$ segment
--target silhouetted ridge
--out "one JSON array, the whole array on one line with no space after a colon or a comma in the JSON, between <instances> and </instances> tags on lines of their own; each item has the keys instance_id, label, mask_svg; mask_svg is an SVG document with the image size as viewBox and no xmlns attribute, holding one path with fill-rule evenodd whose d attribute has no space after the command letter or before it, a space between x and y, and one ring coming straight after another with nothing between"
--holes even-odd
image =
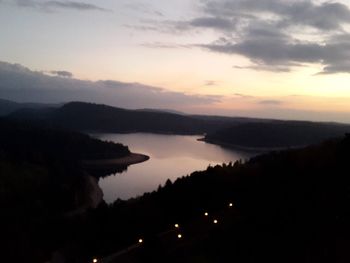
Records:
<instances>
[{"instance_id":1,"label":"silhouetted ridge","mask_svg":"<svg viewBox=\"0 0 350 263\"><path fill-rule=\"evenodd\" d=\"M237 118L231 117L194 115L181 115L174 113L155 111L133 110L123 109L105 105L81 102L71 102L57 108L22 109L7 116L11 119L34 122L51 127L59 127L65 129L88 132L117 133L147 132L152 133L175 134L207 134L204 141L235 147L267 149L265 148L275 148L298 147L321 142L322 141L334 137L341 136L350 131L350 125L331 123L310 122L302 121L280 121L264 119Z\"/></svg>"},{"instance_id":2,"label":"silhouetted ridge","mask_svg":"<svg viewBox=\"0 0 350 263\"><path fill-rule=\"evenodd\" d=\"M324 140L341 136L350 131L350 125L345 125L325 123L302 122L296 121L271 121L273 122L247 123L220 130L216 132L208 134L204 139L210 142L219 143L236 146L251 148L276 148L299 147L322 142Z\"/></svg>"},{"instance_id":3,"label":"silhouetted ridge","mask_svg":"<svg viewBox=\"0 0 350 263\"><path fill-rule=\"evenodd\" d=\"M56 107L56 109L59 105L50 104L34 103L20 103L8 100L0 99L0 116L5 116L15 112L19 110L28 109L39 109Z\"/></svg>"},{"instance_id":4,"label":"silhouetted ridge","mask_svg":"<svg viewBox=\"0 0 350 263\"><path fill-rule=\"evenodd\" d=\"M39 127L28 123L8 121L6 120L0 119L0 151L2 151L16 159L20 158L30 160L39 156L46 158L52 158L72 160L78 160L114 158L122 157L128 155L130 152L127 146L120 144L109 142L105 142L80 133Z\"/></svg>"},{"instance_id":5,"label":"silhouetted ridge","mask_svg":"<svg viewBox=\"0 0 350 263\"><path fill-rule=\"evenodd\" d=\"M208 125L203 121L193 118L165 112L155 112L131 110L122 109L109 106L89 103L75 102L65 104L65 105L55 111L50 120L55 124L69 129L90 131L113 132L119 132L123 133L130 132L146 132L165 133L188 134L194 134L203 133Z\"/></svg>"}]
</instances>

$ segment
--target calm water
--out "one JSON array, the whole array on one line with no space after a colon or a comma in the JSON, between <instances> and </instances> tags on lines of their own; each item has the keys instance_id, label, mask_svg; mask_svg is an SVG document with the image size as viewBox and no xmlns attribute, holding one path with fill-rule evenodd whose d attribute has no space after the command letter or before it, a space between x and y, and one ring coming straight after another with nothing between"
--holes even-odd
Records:
<instances>
[{"instance_id":1,"label":"calm water","mask_svg":"<svg viewBox=\"0 0 350 263\"><path fill-rule=\"evenodd\" d=\"M230 150L214 145L198 141L199 136L155 135L157 134L136 133L134 134L100 134L96 136L101 139L110 141L119 142L129 146L129 148L132 152L145 154L150 156L150 160L143 163L132 165L128 167L127 171L100 179L99 184L103 191L105 201L110 203L119 198L124 199L132 198L157 189L160 184L164 185L167 179L175 180L177 178L189 174L194 171L207 169L208 165L214 165L232 161L233 162L239 159L247 159L254 154Z\"/></svg>"}]
</instances>

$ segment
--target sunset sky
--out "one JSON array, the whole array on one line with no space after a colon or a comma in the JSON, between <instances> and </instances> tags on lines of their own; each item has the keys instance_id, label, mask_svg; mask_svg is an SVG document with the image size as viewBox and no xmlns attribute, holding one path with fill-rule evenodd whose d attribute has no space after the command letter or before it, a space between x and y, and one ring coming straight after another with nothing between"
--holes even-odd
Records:
<instances>
[{"instance_id":1,"label":"sunset sky","mask_svg":"<svg viewBox=\"0 0 350 263\"><path fill-rule=\"evenodd\" d=\"M270 0L104 0L96 1L0 0L0 98L18 101L45 102L55 103L78 99L129 108L169 108L191 113L260 117L350 122L350 1Z\"/></svg>"}]
</instances>

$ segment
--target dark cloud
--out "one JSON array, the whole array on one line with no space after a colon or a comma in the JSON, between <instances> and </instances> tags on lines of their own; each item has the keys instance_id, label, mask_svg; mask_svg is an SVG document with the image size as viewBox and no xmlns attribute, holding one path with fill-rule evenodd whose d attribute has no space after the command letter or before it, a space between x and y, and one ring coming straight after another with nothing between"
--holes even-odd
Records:
<instances>
[{"instance_id":1,"label":"dark cloud","mask_svg":"<svg viewBox=\"0 0 350 263\"><path fill-rule=\"evenodd\" d=\"M56 75L62 77L72 78L73 76L74 75L70 72L66 71L52 71L48 72L54 75Z\"/></svg>"},{"instance_id":2,"label":"dark cloud","mask_svg":"<svg viewBox=\"0 0 350 263\"><path fill-rule=\"evenodd\" d=\"M248 38L244 39L237 43L228 41L224 43L218 43L218 42L200 46L211 51L221 53L242 55L250 59L254 66L249 66L249 68L260 70L283 71L288 71L291 67L300 66L310 63L317 63L323 65L323 70L319 74L328 74L344 72L350 73L350 42L339 42L333 41L330 43L318 44L320 43L295 41L291 39L272 39L263 37L252 39Z\"/></svg>"},{"instance_id":3,"label":"dark cloud","mask_svg":"<svg viewBox=\"0 0 350 263\"><path fill-rule=\"evenodd\" d=\"M265 22L269 21L274 23L278 28L283 29L300 26L314 28L323 31L342 30L344 25L350 23L350 9L345 5L341 3L333 2L316 3L311 0L237 0L201 0L202 5L203 15L189 20L171 21L174 27L181 25L181 29L188 30L198 27L207 28L212 28L233 33L232 30L239 30L239 27L243 27L253 22ZM164 25L164 20L158 23L160 25ZM167 21L168 25L165 26L169 26L170 21Z\"/></svg>"},{"instance_id":4,"label":"dark cloud","mask_svg":"<svg viewBox=\"0 0 350 263\"><path fill-rule=\"evenodd\" d=\"M219 101L221 97L213 96L189 95L184 93L168 91L164 89L145 85L138 83L127 83L109 80L99 81L88 81L71 78L65 78L47 75L41 72L33 71L18 64L13 64L0 62L0 98L24 102L35 102L58 103L77 100L82 101L89 101L99 103L103 103L115 106L127 108L165 108L170 107L178 110L188 107L203 105L208 105Z\"/></svg>"},{"instance_id":5,"label":"dark cloud","mask_svg":"<svg viewBox=\"0 0 350 263\"><path fill-rule=\"evenodd\" d=\"M268 65L256 63L255 65L247 66L239 66L237 65L233 66L233 68L238 69L243 69L243 70L247 69L259 71L270 71L278 73L284 73L289 72L291 71L289 67L287 66L272 65Z\"/></svg>"},{"instance_id":6,"label":"dark cloud","mask_svg":"<svg viewBox=\"0 0 350 263\"><path fill-rule=\"evenodd\" d=\"M311 43L289 43L281 40L277 41L272 39L262 39L256 40L246 39L239 43L233 43L229 42L220 44L221 43L215 43L201 46L207 49L216 52L231 54L238 54L243 55L249 58L258 65L293 65L291 64L298 65L298 63L321 63L326 54L327 47Z\"/></svg>"},{"instance_id":7,"label":"dark cloud","mask_svg":"<svg viewBox=\"0 0 350 263\"><path fill-rule=\"evenodd\" d=\"M225 17L230 17L247 18L247 15L258 18L263 17L265 21L268 19L266 15L273 15L275 16L274 20L280 25L287 27L301 25L313 27L322 30L330 30L341 29L343 23L350 23L350 11L348 7L342 3L330 2L326 2L318 4L310 0L257 0L237 0L233 1L227 0L207 0L203 2L204 6L203 7L206 13L216 16Z\"/></svg>"},{"instance_id":8,"label":"dark cloud","mask_svg":"<svg viewBox=\"0 0 350 263\"><path fill-rule=\"evenodd\" d=\"M236 26L236 21L235 19L215 17L205 16L207 17L200 17L189 20L182 21L162 20L164 21L154 20L145 20L141 21L143 25L128 25L128 27L133 27L134 29L158 31L163 33L172 34L175 32L191 31L197 29L210 29L222 31L227 31L234 30Z\"/></svg>"},{"instance_id":9,"label":"dark cloud","mask_svg":"<svg viewBox=\"0 0 350 263\"><path fill-rule=\"evenodd\" d=\"M218 6L211 8L211 12L217 15L220 9L225 17L232 8L232 5L242 4L241 10L249 11L256 14L259 12L270 12L276 14L284 14L283 18L272 21L267 19L256 17L248 20L245 26L240 27L238 31L234 33L234 37L222 37L210 44L198 45L208 50L221 53L241 55L249 58L253 65L243 67L233 66L237 68L245 68L257 70L266 70L278 72L288 72L294 67L310 64L318 64L323 65L323 70L318 74L330 74L344 72L350 73L350 54L348 51L350 47L350 35L344 31L340 34L336 32L327 33L326 37L320 33L318 39L313 39L301 27L299 33L304 33L309 40L301 40L297 38L292 30L281 25L289 19L288 27L300 25L314 26L321 30L331 29L330 27L322 26L315 22L320 17L326 21L335 14L340 16L336 19L331 20L337 24L348 23L350 18L350 13L347 7L341 4L335 4L325 3L320 5L316 5L309 1L297 1L295 4L290 1L280 1L272 6L273 0L264 0L258 3L247 0L245 1L235 1L234 3L223 1L218 1L222 4L226 3L225 8L218 9ZM314 11L314 16L310 17L308 22L300 18L295 18L302 8L307 9L311 16ZM324 15L325 10L330 13L329 16ZM206 6L210 7L212 2L211 0ZM315 23L311 22L312 18Z\"/></svg>"},{"instance_id":10,"label":"dark cloud","mask_svg":"<svg viewBox=\"0 0 350 263\"><path fill-rule=\"evenodd\" d=\"M16 0L17 5L21 6L22 7L28 7L35 8L46 11L51 11L59 9L68 9L82 11L101 11L106 12L111 11L111 10L103 8L93 4L90 4L78 1L62 1L64 0L57 1L53 0L47 1L25 0Z\"/></svg>"},{"instance_id":11,"label":"dark cloud","mask_svg":"<svg viewBox=\"0 0 350 263\"><path fill-rule=\"evenodd\" d=\"M216 17L200 17L189 21L185 23L191 27L210 28L222 30L226 31L229 30L234 30L236 25L236 21L233 19L224 18Z\"/></svg>"},{"instance_id":12,"label":"dark cloud","mask_svg":"<svg viewBox=\"0 0 350 263\"><path fill-rule=\"evenodd\" d=\"M350 23L350 9L344 4L337 2L318 2L309 0L202 0L202 15L191 19L175 21L144 21L144 25L152 25L152 30L156 29L162 32L177 33L183 31L211 29L218 33L217 40L207 43L199 43L191 46L203 48L210 51L231 55L241 55L251 60L251 65L245 66L237 65L233 67L244 69L263 70L278 72L289 72L295 67L306 66L313 64L321 65L322 71L318 74L350 73L350 33L346 31ZM171 47L169 43L165 45L158 43L150 47L156 48ZM174 45L175 48L180 46Z\"/></svg>"}]
</instances>

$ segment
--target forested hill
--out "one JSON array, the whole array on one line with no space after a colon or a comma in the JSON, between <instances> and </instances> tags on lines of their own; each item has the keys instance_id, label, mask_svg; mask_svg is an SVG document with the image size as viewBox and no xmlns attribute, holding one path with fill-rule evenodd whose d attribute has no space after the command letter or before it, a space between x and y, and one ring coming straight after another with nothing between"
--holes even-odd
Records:
<instances>
[{"instance_id":1,"label":"forested hill","mask_svg":"<svg viewBox=\"0 0 350 263\"><path fill-rule=\"evenodd\" d=\"M61 130L56 130L49 128L38 127L32 124L25 122L17 122L0 119L0 152L17 159L21 158L25 160L27 158L34 158L40 156L47 158L53 157L52 158L72 160L84 160L95 159L116 158L128 155L130 152L127 146L120 144L109 142L104 142L81 133Z\"/></svg>"},{"instance_id":2,"label":"forested hill","mask_svg":"<svg viewBox=\"0 0 350 263\"><path fill-rule=\"evenodd\" d=\"M320 123L296 121L271 121L267 122L253 122L236 125L229 128L225 128L206 135L205 141L221 144L234 147L251 148L262 149L277 148L300 147L318 143L330 138L340 137L350 132L350 125L344 125L332 123Z\"/></svg>"},{"instance_id":3,"label":"forested hill","mask_svg":"<svg viewBox=\"0 0 350 263\"><path fill-rule=\"evenodd\" d=\"M82 160L123 157L130 153L128 147L120 144L104 142L76 132L70 132L38 127L32 124L16 122L0 119L0 208L1 212L0 223L3 227L1 234L4 241L1 246L2 256L2 262L46 262L48 258L64 238L59 235L63 218L66 213L77 210L81 211L93 206L95 202L91 196L92 191L98 194L93 178L89 177L81 163ZM53 229L57 230L57 234L52 234Z\"/></svg>"},{"instance_id":4,"label":"forested hill","mask_svg":"<svg viewBox=\"0 0 350 263\"><path fill-rule=\"evenodd\" d=\"M123 133L142 132L172 134L207 134L205 140L209 142L247 148L274 148L297 147L317 143L330 138L341 136L350 131L350 125L331 123L310 122L302 121L285 121L231 117L194 115L187 115L151 110L129 110L98 104L79 102L71 102L57 108L51 107L47 108L23 109L17 111L9 115L8 118L17 120L35 122L41 125L52 127L59 127L65 129L88 132L100 132Z\"/></svg>"},{"instance_id":5,"label":"forested hill","mask_svg":"<svg viewBox=\"0 0 350 263\"><path fill-rule=\"evenodd\" d=\"M169 181L157 191L129 201L116 201L113 206L100 208L92 213L92 219L88 225L90 231L85 240L86 250L91 257L98 254L100 258L136 243L139 237L144 238L144 244L112 262L169 262L173 263L194 262L216 263L221 262L253 263L258 262L283 262L288 263L303 262L307 263L350 262L349 244L350 222L349 192L350 182L350 136L305 148L271 153L257 157L245 163L239 162L222 166L210 167L205 171L195 172L188 177L181 178L172 183ZM175 223L180 224L180 229L173 228ZM177 239L177 233L182 233L182 239ZM212 221L217 219L217 225Z\"/></svg>"},{"instance_id":6,"label":"forested hill","mask_svg":"<svg viewBox=\"0 0 350 263\"><path fill-rule=\"evenodd\" d=\"M77 194L84 184L84 173L74 161L56 153L48 160L43 153L48 148L35 146L40 139L53 148L70 141L69 137L81 136L74 133L63 133L49 130L47 134L53 134L66 139L53 142L43 129L30 126L4 122L0 127L0 138L20 139L21 135L34 142L14 141L1 140L0 149L0 206L2 213L0 223L7 227L1 232L4 240L2 259L8 262L47 262L58 248L68 262L91 262L93 257L101 258L129 247L135 247L124 257L111 262L167 262L171 263L202 262L210 263L225 262L283 262L287 263L304 262L312 263L349 262L350 211L349 207L350 169L350 136L305 148L271 153L256 157L246 162L210 167L205 171L193 173L189 176L177 179L174 183L169 181L155 192L127 201L117 200L112 206L102 205L96 210L91 210L82 217L68 218L61 215L77 206ZM141 236L144 240L143 244L137 247L137 241ZM23 155L19 152L32 150L33 154ZM174 229L175 222L181 225L179 229ZM182 239L177 238L177 233L182 233ZM58 150L67 154L69 150ZM84 144L90 141L80 140ZM207 218L203 212L209 213Z\"/></svg>"},{"instance_id":7,"label":"forested hill","mask_svg":"<svg viewBox=\"0 0 350 263\"><path fill-rule=\"evenodd\" d=\"M57 104L52 104L32 103L20 103L8 100L5 100L0 98L0 116L5 116L14 112L21 109L33 109L33 110L37 109L42 109L51 107L54 108L61 106Z\"/></svg>"},{"instance_id":8,"label":"forested hill","mask_svg":"<svg viewBox=\"0 0 350 263\"><path fill-rule=\"evenodd\" d=\"M46 111L21 110L10 115L10 118L19 119L27 119L45 121L49 124L74 130L101 132L115 132L119 133L136 132L170 133L179 134L200 134L206 131L214 128L213 124L206 121L186 116L165 112L149 111L129 110L103 105L89 103L75 102L71 102L57 109L53 110L49 113Z\"/></svg>"}]
</instances>

